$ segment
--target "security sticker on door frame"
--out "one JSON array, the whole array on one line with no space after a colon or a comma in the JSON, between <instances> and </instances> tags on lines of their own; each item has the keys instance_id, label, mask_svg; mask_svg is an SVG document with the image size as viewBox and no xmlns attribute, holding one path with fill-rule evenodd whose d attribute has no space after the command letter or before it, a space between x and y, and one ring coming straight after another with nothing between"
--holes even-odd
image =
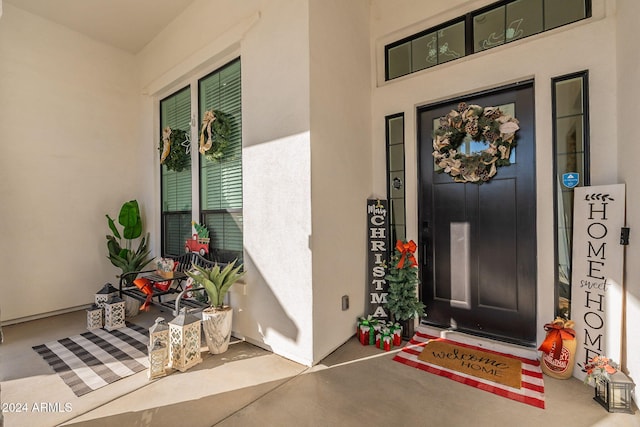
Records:
<instances>
[{"instance_id":1,"label":"security sticker on door frame","mask_svg":"<svg viewBox=\"0 0 640 427\"><path fill-rule=\"evenodd\" d=\"M564 186L568 188L572 188L576 187L579 183L580 179L580 174L576 172L571 172L567 173L562 174L562 182Z\"/></svg>"}]
</instances>

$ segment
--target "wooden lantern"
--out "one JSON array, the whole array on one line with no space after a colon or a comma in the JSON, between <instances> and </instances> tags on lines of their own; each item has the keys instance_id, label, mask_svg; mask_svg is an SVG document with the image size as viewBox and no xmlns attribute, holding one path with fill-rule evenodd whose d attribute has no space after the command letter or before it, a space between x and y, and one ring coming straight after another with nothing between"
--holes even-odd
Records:
<instances>
[{"instance_id":1,"label":"wooden lantern","mask_svg":"<svg viewBox=\"0 0 640 427\"><path fill-rule=\"evenodd\" d=\"M104 308L104 317L105 315L104 327L106 330L111 331L125 326L125 302L120 298L116 296L111 298L105 303Z\"/></svg>"},{"instance_id":2,"label":"wooden lantern","mask_svg":"<svg viewBox=\"0 0 640 427\"><path fill-rule=\"evenodd\" d=\"M118 290L109 283L106 283L95 295L95 304L103 308L107 301L113 297L118 297Z\"/></svg>"},{"instance_id":3,"label":"wooden lantern","mask_svg":"<svg viewBox=\"0 0 640 427\"><path fill-rule=\"evenodd\" d=\"M635 385L632 380L628 378L625 374L618 370L607 378L598 378L595 383L595 395L594 399L610 412L621 412L633 414L631 393Z\"/></svg>"},{"instance_id":4,"label":"wooden lantern","mask_svg":"<svg viewBox=\"0 0 640 427\"><path fill-rule=\"evenodd\" d=\"M149 366L147 374L149 380L162 377L168 373L166 371L168 355L168 349L164 342L160 340L156 340L153 345L148 347Z\"/></svg>"},{"instance_id":5,"label":"wooden lantern","mask_svg":"<svg viewBox=\"0 0 640 427\"><path fill-rule=\"evenodd\" d=\"M101 328L104 326L104 312L103 308L95 304L94 304L89 308L87 310L87 330L93 330Z\"/></svg>"},{"instance_id":6,"label":"wooden lantern","mask_svg":"<svg viewBox=\"0 0 640 427\"><path fill-rule=\"evenodd\" d=\"M149 346L152 347L156 344L154 343L160 341L168 350L169 346L169 327L163 317L158 317L155 321L154 326L153 324L149 330L149 337L150 341Z\"/></svg>"},{"instance_id":7,"label":"wooden lantern","mask_svg":"<svg viewBox=\"0 0 640 427\"><path fill-rule=\"evenodd\" d=\"M151 355L151 348L155 346L155 344L160 343L164 348L165 355L164 360L165 369L169 367L169 326L163 317L158 317L153 325L149 329L149 355ZM151 359L149 359L149 364L151 364Z\"/></svg>"},{"instance_id":8,"label":"wooden lantern","mask_svg":"<svg viewBox=\"0 0 640 427\"><path fill-rule=\"evenodd\" d=\"M201 321L196 317L187 313L185 308L169 323L169 337L170 343L169 349L170 367L183 372L202 361L201 354Z\"/></svg>"}]
</instances>

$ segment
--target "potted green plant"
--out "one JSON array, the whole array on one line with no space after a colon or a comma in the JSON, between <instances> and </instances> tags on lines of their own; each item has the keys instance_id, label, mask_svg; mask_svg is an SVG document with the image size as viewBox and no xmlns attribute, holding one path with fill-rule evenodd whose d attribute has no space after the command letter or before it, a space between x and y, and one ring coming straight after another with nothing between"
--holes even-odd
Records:
<instances>
[{"instance_id":1,"label":"potted green plant","mask_svg":"<svg viewBox=\"0 0 640 427\"><path fill-rule=\"evenodd\" d=\"M120 277L126 273L142 270L151 260L150 251L147 246L149 238L148 233L141 239L143 227L138 202L134 200L123 203L118 216L118 222L122 227L122 233L119 231L114 220L107 214L105 215L108 221L108 225L113 235L106 235L108 252L108 258L114 266L121 269L121 273ZM135 315L140 304L137 300L126 298L126 313L128 317ZM137 248L133 249L134 240L140 238ZM128 282L132 281L135 277L132 275L126 278Z\"/></svg>"},{"instance_id":2,"label":"potted green plant","mask_svg":"<svg viewBox=\"0 0 640 427\"><path fill-rule=\"evenodd\" d=\"M391 314L393 321L401 323L403 330L403 337L409 339L413 336L414 323L413 319L423 315L425 306L417 297L417 287L419 283L418 270L418 265L414 255L416 248L415 242L411 241L402 241L398 240L390 265L387 275L385 277L389 285L387 299L385 307Z\"/></svg>"},{"instance_id":3,"label":"potted green plant","mask_svg":"<svg viewBox=\"0 0 640 427\"><path fill-rule=\"evenodd\" d=\"M202 323L205 337L210 353L215 354L224 353L228 348L231 334L232 320L232 308L224 304L225 297L231 286L237 281L244 276L244 272L241 272L243 265L235 266L236 260L221 269L217 263L213 267L207 268L200 267L194 264L193 267L195 271L186 272L207 294L210 305L211 306L202 311Z\"/></svg>"}]
</instances>

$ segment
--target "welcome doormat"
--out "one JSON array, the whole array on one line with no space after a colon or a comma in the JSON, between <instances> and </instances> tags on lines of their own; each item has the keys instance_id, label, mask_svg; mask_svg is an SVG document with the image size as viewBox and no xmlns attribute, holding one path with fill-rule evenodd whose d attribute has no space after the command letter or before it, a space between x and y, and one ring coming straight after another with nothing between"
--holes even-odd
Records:
<instances>
[{"instance_id":1,"label":"welcome doormat","mask_svg":"<svg viewBox=\"0 0 640 427\"><path fill-rule=\"evenodd\" d=\"M148 330L137 325L127 324L128 326L111 331L99 329L33 347L73 391L78 397L148 368L149 364L147 355L148 335Z\"/></svg>"},{"instance_id":2,"label":"welcome doormat","mask_svg":"<svg viewBox=\"0 0 640 427\"><path fill-rule=\"evenodd\" d=\"M440 339L433 339L428 342L418 357L421 361L498 383L515 388L521 388L521 360L495 353L486 351Z\"/></svg>"},{"instance_id":3,"label":"welcome doormat","mask_svg":"<svg viewBox=\"0 0 640 427\"><path fill-rule=\"evenodd\" d=\"M427 334L418 330L408 344L395 356L393 360L424 371L452 379L452 380L490 392L500 396L536 407L545 408L543 377L539 361L492 351L469 345L442 339ZM482 369L466 366L475 374L459 370L459 367L443 366L445 358L459 365L462 354L469 355L471 350L484 353L491 357L496 368L506 358L520 362L520 371L519 386L506 385L491 379L483 378L475 372ZM436 351L437 355L427 355L421 356L426 347L435 343L430 352ZM445 347L440 344L452 344L456 347ZM484 371L491 371L490 367ZM457 353L452 351L457 348ZM446 356L451 353L450 357Z\"/></svg>"}]
</instances>

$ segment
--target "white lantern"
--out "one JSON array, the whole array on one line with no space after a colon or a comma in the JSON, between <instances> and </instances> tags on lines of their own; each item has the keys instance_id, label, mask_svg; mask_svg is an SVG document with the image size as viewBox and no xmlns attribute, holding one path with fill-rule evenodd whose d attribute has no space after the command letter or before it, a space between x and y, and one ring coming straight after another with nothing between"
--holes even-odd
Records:
<instances>
[{"instance_id":1,"label":"white lantern","mask_svg":"<svg viewBox=\"0 0 640 427\"><path fill-rule=\"evenodd\" d=\"M162 377L167 374L166 369L168 354L168 348L162 341L158 340L154 342L153 346L149 346L148 351L149 362L148 377L149 380Z\"/></svg>"},{"instance_id":2,"label":"white lantern","mask_svg":"<svg viewBox=\"0 0 640 427\"><path fill-rule=\"evenodd\" d=\"M202 361L201 354L201 321L196 317L188 313L183 309L176 318L169 322L169 333L170 345L169 349L170 367L179 370L183 372Z\"/></svg>"},{"instance_id":3,"label":"white lantern","mask_svg":"<svg viewBox=\"0 0 640 427\"><path fill-rule=\"evenodd\" d=\"M153 324L149 330L149 335L150 341L149 346L152 347L154 346L155 342L160 341L168 350L169 346L169 327L166 322L164 318L158 317L155 321L154 326Z\"/></svg>"},{"instance_id":4,"label":"white lantern","mask_svg":"<svg viewBox=\"0 0 640 427\"><path fill-rule=\"evenodd\" d=\"M109 283L106 283L95 295L95 304L100 307L104 308L104 306L110 298L118 296L119 291Z\"/></svg>"},{"instance_id":5,"label":"white lantern","mask_svg":"<svg viewBox=\"0 0 640 427\"><path fill-rule=\"evenodd\" d=\"M116 296L111 298L105 303L104 308L104 313L105 319L104 326L106 330L111 331L125 326L125 305L124 300Z\"/></svg>"},{"instance_id":6,"label":"white lantern","mask_svg":"<svg viewBox=\"0 0 640 427\"><path fill-rule=\"evenodd\" d=\"M104 312L103 308L95 304L94 304L89 308L87 310L87 329L92 330L102 328L104 325L103 321L104 319Z\"/></svg>"}]
</instances>

